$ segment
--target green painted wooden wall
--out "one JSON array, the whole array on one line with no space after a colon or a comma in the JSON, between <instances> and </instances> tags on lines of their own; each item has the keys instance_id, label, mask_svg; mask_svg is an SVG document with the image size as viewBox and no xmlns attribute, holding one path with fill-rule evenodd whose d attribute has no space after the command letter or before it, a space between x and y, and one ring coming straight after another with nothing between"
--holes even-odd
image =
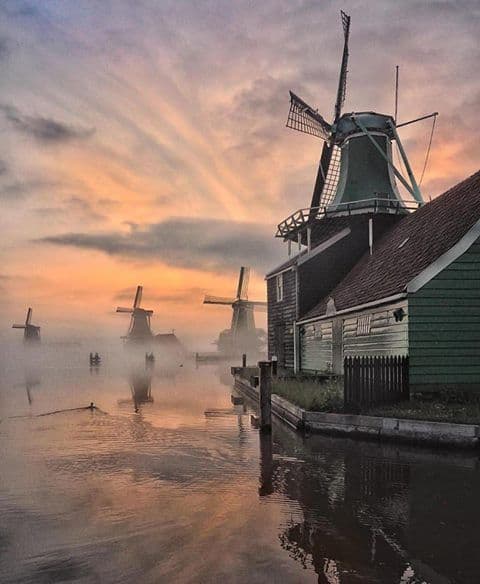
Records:
<instances>
[{"instance_id":1,"label":"green painted wooden wall","mask_svg":"<svg viewBox=\"0 0 480 584\"><path fill-rule=\"evenodd\" d=\"M409 296L409 325L410 383L413 390L450 388L471 390L476 389L480 390L480 240L416 293Z\"/></svg>"}]
</instances>

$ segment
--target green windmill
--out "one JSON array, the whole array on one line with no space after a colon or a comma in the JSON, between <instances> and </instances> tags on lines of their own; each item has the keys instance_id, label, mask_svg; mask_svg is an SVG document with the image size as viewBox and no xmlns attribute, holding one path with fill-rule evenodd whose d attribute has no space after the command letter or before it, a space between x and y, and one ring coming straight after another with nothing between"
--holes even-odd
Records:
<instances>
[{"instance_id":1,"label":"green windmill","mask_svg":"<svg viewBox=\"0 0 480 584\"><path fill-rule=\"evenodd\" d=\"M370 111L341 113L345 99L349 51L350 17L341 11L344 39L343 53L333 119L330 123L312 107L290 91L290 107L286 127L318 137L324 141L310 207L306 209L300 209L278 225L277 237L307 243L306 227L326 216L336 216L371 213L380 214L403 214L424 204L423 198L397 131L398 128L429 117L436 116L437 112L398 125L394 116ZM393 146L395 142L407 176L403 175L393 160ZM404 200L399 192L397 180L405 189L412 200Z\"/></svg>"}]
</instances>

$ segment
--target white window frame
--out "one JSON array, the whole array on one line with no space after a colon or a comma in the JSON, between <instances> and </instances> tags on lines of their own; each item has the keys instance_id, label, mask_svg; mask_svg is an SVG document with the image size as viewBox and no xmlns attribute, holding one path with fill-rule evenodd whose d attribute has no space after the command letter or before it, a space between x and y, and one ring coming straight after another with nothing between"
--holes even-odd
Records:
<instances>
[{"instance_id":1,"label":"white window frame","mask_svg":"<svg viewBox=\"0 0 480 584\"><path fill-rule=\"evenodd\" d=\"M283 278L283 273L279 273L281 274L277 274L275 281L276 287L276 301L279 302L283 301L284 297Z\"/></svg>"}]
</instances>

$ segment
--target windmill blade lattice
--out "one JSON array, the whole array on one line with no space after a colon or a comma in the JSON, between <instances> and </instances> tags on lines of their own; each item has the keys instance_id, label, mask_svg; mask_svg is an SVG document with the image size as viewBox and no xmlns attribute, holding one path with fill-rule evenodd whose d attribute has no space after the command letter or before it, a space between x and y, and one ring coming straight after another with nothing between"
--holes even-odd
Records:
<instances>
[{"instance_id":1,"label":"windmill blade lattice","mask_svg":"<svg viewBox=\"0 0 480 584\"><path fill-rule=\"evenodd\" d=\"M350 16L349 16L341 10L341 17L344 34L344 47L341 66L339 82L337 93L337 98L335 106L335 122L339 119L345 99L346 91L347 70L349 53L348 46L350 23Z\"/></svg>"},{"instance_id":2,"label":"windmill blade lattice","mask_svg":"<svg viewBox=\"0 0 480 584\"><path fill-rule=\"evenodd\" d=\"M288 115L286 126L289 128L318 137L326 141L329 139L332 129L330 124L315 110L290 90L290 109Z\"/></svg>"},{"instance_id":3,"label":"windmill blade lattice","mask_svg":"<svg viewBox=\"0 0 480 584\"><path fill-rule=\"evenodd\" d=\"M332 202L335 195L340 173L340 168L341 150L337 145L332 145L332 151L327 174L325 180L320 199L320 207L326 207Z\"/></svg>"}]
</instances>

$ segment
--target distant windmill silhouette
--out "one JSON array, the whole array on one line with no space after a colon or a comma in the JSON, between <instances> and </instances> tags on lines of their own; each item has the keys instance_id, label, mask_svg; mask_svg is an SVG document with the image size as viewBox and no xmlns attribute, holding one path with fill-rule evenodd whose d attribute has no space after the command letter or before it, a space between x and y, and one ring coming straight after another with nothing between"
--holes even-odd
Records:
<instances>
[{"instance_id":1,"label":"distant windmill silhouette","mask_svg":"<svg viewBox=\"0 0 480 584\"><path fill-rule=\"evenodd\" d=\"M153 336L151 329L150 318L154 311L140 308L143 290L143 286L138 286L132 308L117 307L116 312L119 313L127 313L131 314L131 319L129 329L125 338L127 341L138 342L151 340Z\"/></svg>"},{"instance_id":2,"label":"distant windmill silhouette","mask_svg":"<svg viewBox=\"0 0 480 584\"><path fill-rule=\"evenodd\" d=\"M262 336L265 334L263 330L255 328L254 313L254 309L266 310L267 303L260 301L252 301L248 300L248 289L250 272L250 268L241 266L236 296L234 298L228 297L221 297L206 295L204 299L204 304L230 305L233 310L231 325L230 329L221 332L219 337L218 344L219 351L228 355L233 355L245 352L250 353L259 351L262 340Z\"/></svg>"},{"instance_id":3,"label":"distant windmill silhouette","mask_svg":"<svg viewBox=\"0 0 480 584\"><path fill-rule=\"evenodd\" d=\"M33 314L32 308L28 308L26 317L25 324L13 324L12 328L24 330L24 342L40 342L40 326L36 326L31 324L32 312Z\"/></svg>"}]
</instances>

